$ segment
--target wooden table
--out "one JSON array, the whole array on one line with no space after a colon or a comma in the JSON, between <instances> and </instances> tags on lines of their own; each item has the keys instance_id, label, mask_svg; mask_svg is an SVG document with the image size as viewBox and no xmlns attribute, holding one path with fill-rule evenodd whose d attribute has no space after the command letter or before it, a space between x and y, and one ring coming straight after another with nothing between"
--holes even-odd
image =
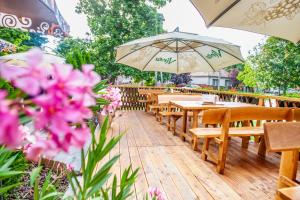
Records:
<instances>
[{"instance_id":1,"label":"wooden table","mask_svg":"<svg viewBox=\"0 0 300 200\"><path fill-rule=\"evenodd\" d=\"M187 135L187 114L188 110L193 112L193 117L192 128L197 128L198 126L198 116L201 111L211 109L224 108L243 107L256 106L258 105L235 102L216 102L216 104L212 104L208 105L206 103L205 105L203 101L170 101L171 105L172 105L181 109L183 113L183 117L182 121L183 121L181 134L180 135L184 141Z\"/></svg>"}]
</instances>

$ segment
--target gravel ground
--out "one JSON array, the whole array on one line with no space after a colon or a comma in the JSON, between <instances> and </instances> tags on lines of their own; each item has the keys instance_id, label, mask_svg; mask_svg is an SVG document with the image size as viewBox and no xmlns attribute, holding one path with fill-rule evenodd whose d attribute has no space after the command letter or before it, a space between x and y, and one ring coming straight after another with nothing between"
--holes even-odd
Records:
<instances>
[{"instance_id":1,"label":"gravel ground","mask_svg":"<svg viewBox=\"0 0 300 200\"><path fill-rule=\"evenodd\" d=\"M30 176L31 175L27 174L23 176L21 182L24 184L19 187L13 190L6 199L11 200L32 200L33 198L33 189L30 185ZM58 191L63 193L67 190L68 186L68 180L64 172L56 172L52 171L51 180L52 184L55 185ZM47 175L51 169L44 166L40 174L40 189L42 186L43 182L44 182ZM28 172L30 173L33 168L37 167L37 165L32 163L27 171Z\"/></svg>"}]
</instances>

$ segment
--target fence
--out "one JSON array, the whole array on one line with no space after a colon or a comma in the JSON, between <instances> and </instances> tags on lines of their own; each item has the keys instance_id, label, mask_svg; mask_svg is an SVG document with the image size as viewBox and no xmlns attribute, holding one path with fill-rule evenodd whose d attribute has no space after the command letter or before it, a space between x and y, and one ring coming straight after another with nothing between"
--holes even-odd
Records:
<instances>
[{"instance_id":1,"label":"fence","mask_svg":"<svg viewBox=\"0 0 300 200\"><path fill-rule=\"evenodd\" d=\"M214 94L219 95L221 101L226 101L241 102L253 104L262 105L270 107L300 107L300 98L293 98L277 96L271 96L255 94L224 91L212 90L198 89L176 88L176 87L172 90L178 91L184 93L193 93L210 94ZM145 110L145 103L138 100L145 100L146 98L145 96L138 93L138 89L159 89L164 90L168 88L164 87L149 87L141 86L123 85L119 85L115 87L117 87L121 90L122 98L122 105L121 109L126 110Z\"/></svg>"}]
</instances>

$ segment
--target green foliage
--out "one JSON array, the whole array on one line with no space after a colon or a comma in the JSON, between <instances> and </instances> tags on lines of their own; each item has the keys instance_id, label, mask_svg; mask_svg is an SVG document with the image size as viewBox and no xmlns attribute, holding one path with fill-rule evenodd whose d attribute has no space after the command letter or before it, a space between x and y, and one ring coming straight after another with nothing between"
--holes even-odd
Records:
<instances>
[{"instance_id":1,"label":"green foliage","mask_svg":"<svg viewBox=\"0 0 300 200\"><path fill-rule=\"evenodd\" d=\"M40 174L42 170L42 166L40 166L38 167L33 169L31 173L30 174L30 184L33 188L34 186L34 200L54 200L58 199L63 196L63 194L57 191L56 187L55 187L54 183L51 182L51 175L52 175L51 171L49 171L43 183L41 188L39 188L40 176Z\"/></svg>"},{"instance_id":2,"label":"green foliage","mask_svg":"<svg viewBox=\"0 0 300 200\"><path fill-rule=\"evenodd\" d=\"M24 171L27 167L27 163L22 153L20 152L13 152L3 147L0 147L0 198L5 197L9 191L16 187L20 185L22 183L19 183L21 177L20 175L24 173Z\"/></svg>"},{"instance_id":3,"label":"green foliage","mask_svg":"<svg viewBox=\"0 0 300 200\"><path fill-rule=\"evenodd\" d=\"M16 98L16 96L19 90L15 88L7 81L1 78L0 79L0 89L5 90L6 90L8 94L8 98L12 98L10 99Z\"/></svg>"},{"instance_id":4,"label":"green foliage","mask_svg":"<svg viewBox=\"0 0 300 200\"><path fill-rule=\"evenodd\" d=\"M246 85L251 86L255 85L263 89L268 88L277 88L283 91L284 95L289 88L294 88L300 86L300 44L295 44L285 40L274 37L270 37L263 45L258 45L254 50L254 54L248 58L248 65L242 75L239 76L239 79L243 81Z\"/></svg>"},{"instance_id":5,"label":"green foliage","mask_svg":"<svg viewBox=\"0 0 300 200\"><path fill-rule=\"evenodd\" d=\"M288 93L285 95L283 96L295 98L300 98L300 93Z\"/></svg>"},{"instance_id":6,"label":"green foliage","mask_svg":"<svg viewBox=\"0 0 300 200\"><path fill-rule=\"evenodd\" d=\"M126 42L143 37L152 36L163 32L163 16L157 12L157 9L165 5L168 0L114 0L108 1L100 0L102 1L94 0L80 0L77 8L77 12L86 14L88 18L88 22L92 32L94 39L90 46L92 55L90 56L96 58L92 60L96 67L96 71L104 78L109 80L110 82L114 82L117 76L121 75L130 76L136 79L142 79L144 80L149 79L149 73L141 72L132 68L119 64L115 64L115 48L120 45Z\"/></svg>"},{"instance_id":7,"label":"green foliage","mask_svg":"<svg viewBox=\"0 0 300 200\"><path fill-rule=\"evenodd\" d=\"M32 33L13 28L0 27L0 38L9 42L15 45L16 47L17 52L21 52L26 51L32 47L34 46L37 47L43 47L41 46L48 42L47 38L38 33ZM0 52L0 56L2 55Z\"/></svg>"},{"instance_id":8,"label":"green foliage","mask_svg":"<svg viewBox=\"0 0 300 200\"><path fill-rule=\"evenodd\" d=\"M111 158L106 162L103 163L99 170L97 165L105 158L120 140L124 133L122 133L118 136L114 137L107 141L107 134L109 127L109 122L107 117L103 123L99 133L93 132L92 137L92 141L86 156L83 150L81 152L81 162L82 178L81 185L74 170L69 175L69 181L72 187L75 192L76 199L93 199L101 197L101 199L109 199L120 200L127 199L131 194L131 190L133 186L135 180L137 176L137 170L133 171L131 166L124 170L119 181L115 175L113 178L112 184L107 186L108 181L112 175L111 170L113 166L118 160L120 155L116 155Z\"/></svg>"},{"instance_id":9,"label":"green foliage","mask_svg":"<svg viewBox=\"0 0 300 200\"><path fill-rule=\"evenodd\" d=\"M255 69L254 69L247 63L246 63L243 71L239 73L237 79L243 82L246 86L255 88L258 87L257 76ZM262 85L261 87L263 87Z\"/></svg>"}]
</instances>

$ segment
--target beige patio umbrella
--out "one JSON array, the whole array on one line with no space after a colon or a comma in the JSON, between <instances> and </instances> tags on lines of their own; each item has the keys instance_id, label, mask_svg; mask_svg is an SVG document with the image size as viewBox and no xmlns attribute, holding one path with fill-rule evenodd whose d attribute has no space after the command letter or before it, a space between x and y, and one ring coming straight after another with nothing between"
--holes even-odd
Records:
<instances>
[{"instance_id":1,"label":"beige patio umbrella","mask_svg":"<svg viewBox=\"0 0 300 200\"><path fill-rule=\"evenodd\" d=\"M296 43L300 41L300 0L228 0L190 0L200 13L208 27L211 26L226 27L243 30L254 32L262 34L280 37L292 41Z\"/></svg>"},{"instance_id":2,"label":"beige patio umbrella","mask_svg":"<svg viewBox=\"0 0 300 200\"><path fill-rule=\"evenodd\" d=\"M29 53L25 52L23 53L19 53L11 54L3 56L0 57L0 62L12 64L10 65L25 66L26 66L26 62L28 54ZM42 65L47 66L47 65L49 66L54 63L56 63L60 64L65 63L65 59L61 57L47 53L44 53L43 56L43 61Z\"/></svg>"},{"instance_id":3,"label":"beige patio umbrella","mask_svg":"<svg viewBox=\"0 0 300 200\"><path fill-rule=\"evenodd\" d=\"M179 73L205 72L212 72L217 71L225 67L244 62L240 51L240 47L223 40L202 36L195 34L180 32L175 31L175 32L166 33L151 37L135 40L122 45L117 48L116 62L120 63L145 71L158 71L181 74Z\"/></svg>"}]
</instances>

